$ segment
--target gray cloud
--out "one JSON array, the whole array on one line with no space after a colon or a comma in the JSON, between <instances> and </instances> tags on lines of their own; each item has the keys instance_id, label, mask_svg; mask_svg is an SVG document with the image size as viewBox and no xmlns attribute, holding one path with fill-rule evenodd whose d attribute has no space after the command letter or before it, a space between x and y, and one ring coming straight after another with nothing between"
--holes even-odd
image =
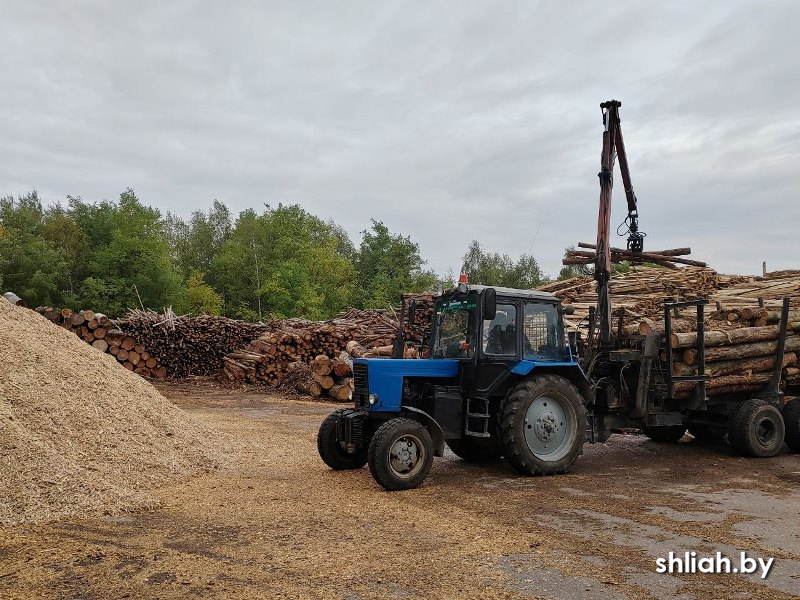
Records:
<instances>
[{"instance_id":1,"label":"gray cloud","mask_svg":"<svg viewBox=\"0 0 800 600\"><path fill-rule=\"evenodd\" d=\"M47 200L62 200L68 194L91 200L112 198L129 185L147 202L184 215L218 197L233 209L296 201L312 212L341 223L356 239L373 217L418 240L433 269L457 269L468 240L478 238L487 248L512 254L534 252L547 272L557 273L564 245L595 238L601 130L599 101L621 98L623 126L649 247L692 245L695 255L723 271L757 272L763 259L774 269L796 266L800 143L800 44L795 32L800 13L797 2L653 3L629 0L608 6L590 2L236 2L5 2L0 10L0 72L5 86L0 101L0 193L23 193L35 187ZM622 221L625 201L618 192L613 220Z\"/></svg>"}]
</instances>

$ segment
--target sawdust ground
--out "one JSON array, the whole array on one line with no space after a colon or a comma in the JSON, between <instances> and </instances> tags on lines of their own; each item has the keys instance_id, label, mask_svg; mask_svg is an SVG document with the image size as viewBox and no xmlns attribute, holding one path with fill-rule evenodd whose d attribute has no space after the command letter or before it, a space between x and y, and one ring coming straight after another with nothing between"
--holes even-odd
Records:
<instances>
[{"instance_id":1,"label":"sawdust ground","mask_svg":"<svg viewBox=\"0 0 800 600\"><path fill-rule=\"evenodd\" d=\"M123 368L112 356L100 352L33 311L0 301L0 488L0 524L10 524L90 513L113 514L156 505L160 500L149 491L156 487L214 468L221 459L224 444L220 434L173 405L146 381Z\"/></svg>"},{"instance_id":2,"label":"sawdust ground","mask_svg":"<svg viewBox=\"0 0 800 600\"><path fill-rule=\"evenodd\" d=\"M589 446L570 474L547 478L522 478L502 463L474 467L449 456L436 461L429 479L419 489L398 493L383 492L365 470L332 473L317 458L314 439L319 422L334 407L258 394L233 393L210 386L162 388L167 397L241 443L228 468L159 490L160 509L129 516L66 520L58 523L0 530L0 595L11 597L46 596L105 598L133 597L286 598L532 598L690 598L790 598L791 570L800 558L798 527L797 456L785 454L765 462L734 457L725 447L659 446L639 436L614 436L607 446ZM740 576L655 575L654 555L638 543L708 551L730 545L758 556L776 556L774 573L766 583ZM754 498L739 506L729 502L744 490Z\"/></svg>"}]
</instances>

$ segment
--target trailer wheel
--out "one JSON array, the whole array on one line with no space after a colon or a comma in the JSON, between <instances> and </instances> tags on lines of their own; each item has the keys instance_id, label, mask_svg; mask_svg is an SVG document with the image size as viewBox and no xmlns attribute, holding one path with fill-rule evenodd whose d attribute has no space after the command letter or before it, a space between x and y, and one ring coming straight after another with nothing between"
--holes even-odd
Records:
<instances>
[{"instance_id":1,"label":"trailer wheel","mask_svg":"<svg viewBox=\"0 0 800 600\"><path fill-rule=\"evenodd\" d=\"M500 438L505 459L521 473L529 475L545 475L562 473L577 460L584 442L586 425L586 411L582 397L576 387L565 378L554 375L543 375L522 382L510 390L501 407L500 414Z\"/></svg>"},{"instance_id":2,"label":"trailer wheel","mask_svg":"<svg viewBox=\"0 0 800 600\"><path fill-rule=\"evenodd\" d=\"M370 443L368 453L370 470L374 479L387 490L394 491L414 488L420 485L428 475L432 465L434 454L434 446L430 433L421 423L412 419L404 418L395 418L386 422L378 428Z\"/></svg>"},{"instance_id":3,"label":"trailer wheel","mask_svg":"<svg viewBox=\"0 0 800 600\"><path fill-rule=\"evenodd\" d=\"M736 451L743 455L755 457L770 457L776 455L780 450L783 444L785 435L785 424L780 411L774 406L762 400L756 399L751 399L742 403L735 411L729 421L729 441Z\"/></svg>"},{"instance_id":4,"label":"trailer wheel","mask_svg":"<svg viewBox=\"0 0 800 600\"><path fill-rule=\"evenodd\" d=\"M646 427L643 428L643 432L647 437L656 442L665 443L675 443L683 437L686 431L686 427L682 425L667 425L669 426Z\"/></svg>"},{"instance_id":5,"label":"trailer wheel","mask_svg":"<svg viewBox=\"0 0 800 600\"><path fill-rule=\"evenodd\" d=\"M794 399L786 404L783 409L782 413L785 425L785 442L789 448L795 452L800 452L800 400Z\"/></svg>"},{"instance_id":6,"label":"trailer wheel","mask_svg":"<svg viewBox=\"0 0 800 600\"><path fill-rule=\"evenodd\" d=\"M356 449L349 450L337 440L336 432L338 419L346 413L348 409L341 409L333 412L322 422L317 438L318 453L327 466L335 470L359 469L367 463L367 449L366 445Z\"/></svg>"},{"instance_id":7,"label":"trailer wheel","mask_svg":"<svg viewBox=\"0 0 800 600\"><path fill-rule=\"evenodd\" d=\"M495 437L485 438L474 438L462 437L464 438L446 440L447 445L453 453L463 460L469 462L476 462L496 460L502 457L502 449L497 441Z\"/></svg>"}]
</instances>

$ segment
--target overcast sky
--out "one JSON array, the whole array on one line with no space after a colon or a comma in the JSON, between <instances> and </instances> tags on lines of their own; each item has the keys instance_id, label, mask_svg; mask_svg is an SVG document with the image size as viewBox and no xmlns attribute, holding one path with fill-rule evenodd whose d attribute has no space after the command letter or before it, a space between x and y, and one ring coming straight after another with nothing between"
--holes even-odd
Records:
<instances>
[{"instance_id":1,"label":"overcast sky","mask_svg":"<svg viewBox=\"0 0 800 600\"><path fill-rule=\"evenodd\" d=\"M417 241L431 268L457 271L469 240L476 238L488 249L511 254L534 253L547 273L557 274L565 245L596 238L599 157L602 131L599 102L612 98L622 99L621 118L648 249L691 245L694 256L725 272L757 273L765 259L770 270L800 266L800 1L649 2L520 2L424 1L145 2L4 0L0 6L0 195L21 194L35 188L47 202L75 195L91 201L114 198L131 186L145 203L186 216L217 198L236 211L269 203L299 203L310 212L343 225L357 243L372 217ZM614 226L626 216L620 176L616 176Z\"/></svg>"}]
</instances>

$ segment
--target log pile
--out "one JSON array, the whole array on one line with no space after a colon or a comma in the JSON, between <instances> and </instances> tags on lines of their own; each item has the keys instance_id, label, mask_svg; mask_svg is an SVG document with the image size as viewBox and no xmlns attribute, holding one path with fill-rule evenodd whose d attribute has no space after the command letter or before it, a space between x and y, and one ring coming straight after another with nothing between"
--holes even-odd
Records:
<instances>
[{"instance_id":1,"label":"log pile","mask_svg":"<svg viewBox=\"0 0 800 600\"><path fill-rule=\"evenodd\" d=\"M413 322L406 322L404 336L407 341L419 346L422 352L427 348L430 338L432 322L433 322L434 303L435 297L431 294L404 294L402 298L406 306L410 306L411 302L416 302L415 316Z\"/></svg>"},{"instance_id":2,"label":"log pile","mask_svg":"<svg viewBox=\"0 0 800 600\"><path fill-rule=\"evenodd\" d=\"M73 313L70 309L56 310L46 307L37 310L51 320L72 331L99 350L114 355L123 366L145 377L180 378L192 375L223 376L232 381L276 385L291 371L295 380L309 379L296 364L310 365L322 355L331 361L331 373L325 373L325 367L318 363L315 376L323 378L319 389L306 381L303 385L311 390L311 395L323 395L336 399L348 396L352 368L351 357L390 357L398 328L398 311L348 309L332 320L317 322L294 318L261 323L252 323L215 316L176 316L170 308L161 313L132 309L124 318L114 321L88 310ZM406 325L405 336L409 343L404 356L410 358L419 356L418 346L426 344L429 335L433 309L433 295L416 294L405 297L418 302L414 322Z\"/></svg>"},{"instance_id":3,"label":"log pile","mask_svg":"<svg viewBox=\"0 0 800 600\"><path fill-rule=\"evenodd\" d=\"M710 300L705 312L705 372L711 377L706 386L708 396L760 390L769 382L775 367L782 299L789 296L792 309L788 315L786 351L782 365L782 386L800 386L800 271L783 271L755 277L721 275L711 269L692 266L676 269L657 267L633 266L629 272L615 275L610 279L613 313L613 332L618 333L621 324L623 335L630 336L665 331L663 307L664 298L672 298L678 301L705 298ZM673 332L670 342L674 350L673 375L693 375L697 373L697 352L696 313L693 308L688 308L673 316ZM541 289L554 293L564 303L574 304L576 313L566 319L569 329L586 331L589 307L597 304L594 280L589 277L579 277L546 285ZM688 397L696 387L694 383L678 382L675 388L677 397Z\"/></svg>"},{"instance_id":4,"label":"log pile","mask_svg":"<svg viewBox=\"0 0 800 600\"><path fill-rule=\"evenodd\" d=\"M289 364L285 374L278 385L279 388L288 391L294 391L317 398L324 397L337 402L349 402L352 398L352 392L354 388L352 373L352 359L348 353L342 351L334 360L326 355L318 355L309 363L298 361Z\"/></svg>"},{"instance_id":5,"label":"log pile","mask_svg":"<svg viewBox=\"0 0 800 600\"><path fill-rule=\"evenodd\" d=\"M723 275L709 268L691 266L673 270L665 268L645 266L632 266L628 272L615 274L610 280L611 303L617 315L623 308L625 312L625 324L630 325L642 318L663 319L663 302L666 297L680 301L714 297L719 291L752 279L747 277ZM597 304L596 282L588 275L551 283L538 289L554 293L565 304L572 304L575 308L575 313L564 320L569 330L586 329L589 309Z\"/></svg>"},{"instance_id":6,"label":"log pile","mask_svg":"<svg viewBox=\"0 0 800 600\"><path fill-rule=\"evenodd\" d=\"M299 362L310 363L321 355L337 360L343 351L354 357L391 357L393 341L397 331L397 322L383 312L352 309L332 320L319 322L291 319L268 323L268 329L244 347L224 356L224 373L227 380L274 385L280 383L293 364Z\"/></svg>"},{"instance_id":7,"label":"log pile","mask_svg":"<svg viewBox=\"0 0 800 600\"><path fill-rule=\"evenodd\" d=\"M105 315L89 310L74 312L67 308L58 310L48 307L41 307L36 310L51 321L72 332L99 351L113 355L125 368L145 377L164 378L167 372L165 366L154 356L150 354L144 344L129 333L120 329Z\"/></svg>"},{"instance_id":8,"label":"log pile","mask_svg":"<svg viewBox=\"0 0 800 600\"><path fill-rule=\"evenodd\" d=\"M169 308L162 313L152 311L132 310L117 323L118 327L156 355L170 378L183 378L191 375L216 376L222 372L226 354L246 346L248 342L270 328L268 323L252 323L218 316L202 315L197 317L177 316Z\"/></svg>"}]
</instances>

